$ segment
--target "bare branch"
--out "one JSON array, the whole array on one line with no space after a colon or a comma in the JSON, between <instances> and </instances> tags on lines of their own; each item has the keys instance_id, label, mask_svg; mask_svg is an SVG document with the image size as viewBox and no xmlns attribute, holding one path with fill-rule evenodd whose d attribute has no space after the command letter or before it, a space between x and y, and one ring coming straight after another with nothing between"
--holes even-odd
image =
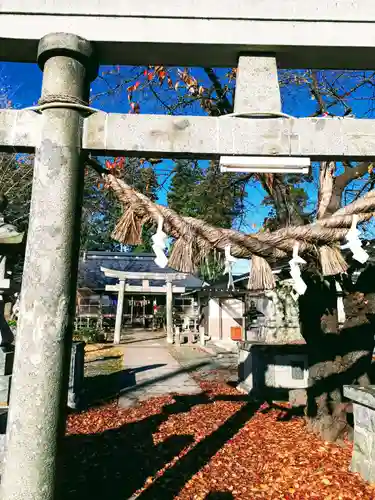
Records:
<instances>
[{"instance_id":1,"label":"bare branch","mask_svg":"<svg viewBox=\"0 0 375 500\"><path fill-rule=\"evenodd\" d=\"M333 192L334 184L334 180L333 176L335 171L336 166L335 162L322 162L320 170L319 179L319 194L317 214L317 218L320 219L324 216L331 200Z\"/></svg>"},{"instance_id":2,"label":"bare branch","mask_svg":"<svg viewBox=\"0 0 375 500\"><path fill-rule=\"evenodd\" d=\"M332 195L331 199L328 206L326 210L326 214L330 215L340 209L341 204L342 196L345 189L351 182L362 177L368 173L371 162L363 162L354 167L351 166L350 162L344 162L344 172L340 175L334 178L334 183Z\"/></svg>"},{"instance_id":3,"label":"bare branch","mask_svg":"<svg viewBox=\"0 0 375 500\"><path fill-rule=\"evenodd\" d=\"M217 95L219 99L219 104L222 109L223 114L227 114L233 112L233 105L229 101L220 81L219 80L216 74L212 68L204 68L205 72L209 78L213 85Z\"/></svg>"}]
</instances>

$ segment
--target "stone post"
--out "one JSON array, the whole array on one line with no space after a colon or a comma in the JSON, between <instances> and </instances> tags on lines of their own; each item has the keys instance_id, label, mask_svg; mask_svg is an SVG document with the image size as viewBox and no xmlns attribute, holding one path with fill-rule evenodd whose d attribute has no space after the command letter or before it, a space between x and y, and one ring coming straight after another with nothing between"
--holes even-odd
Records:
<instances>
[{"instance_id":1,"label":"stone post","mask_svg":"<svg viewBox=\"0 0 375 500\"><path fill-rule=\"evenodd\" d=\"M21 296L7 434L6 455L0 497L7 500L55 500L56 496L58 448L65 430L69 369L75 307L76 285L79 250L79 238L84 168L81 152L82 110L69 106L69 102L80 103L88 100L90 80L96 77L97 69L93 60L93 48L89 42L74 35L60 33L46 35L38 45L38 63L44 72L41 103L51 103L51 107L42 111L40 140L36 148L30 218ZM54 107L52 102L60 102L60 107Z\"/></svg>"},{"instance_id":2,"label":"stone post","mask_svg":"<svg viewBox=\"0 0 375 500\"><path fill-rule=\"evenodd\" d=\"M119 281L118 292L118 297L116 315L115 325L114 340L114 344L120 344L121 340L122 321L123 315L124 296L125 288L125 280L121 280Z\"/></svg>"},{"instance_id":3,"label":"stone post","mask_svg":"<svg viewBox=\"0 0 375 500\"><path fill-rule=\"evenodd\" d=\"M203 348L205 345L205 329L203 325L199 326L199 332L200 344Z\"/></svg>"},{"instance_id":4,"label":"stone post","mask_svg":"<svg viewBox=\"0 0 375 500\"><path fill-rule=\"evenodd\" d=\"M238 64L238 71L236 81L234 108L235 113L249 112L252 113L272 113L281 111L281 98L278 78L276 58L272 55L247 55L245 54L240 56Z\"/></svg>"},{"instance_id":5,"label":"stone post","mask_svg":"<svg viewBox=\"0 0 375 500\"><path fill-rule=\"evenodd\" d=\"M80 409L83 390L84 388L84 368L85 346L85 342L81 341L73 342L71 353L70 370L69 380L68 401L68 407L76 410Z\"/></svg>"},{"instance_id":6,"label":"stone post","mask_svg":"<svg viewBox=\"0 0 375 500\"><path fill-rule=\"evenodd\" d=\"M171 281L167 279L166 282L166 315L167 337L167 342L171 344L173 343L173 286Z\"/></svg>"},{"instance_id":7,"label":"stone post","mask_svg":"<svg viewBox=\"0 0 375 500\"><path fill-rule=\"evenodd\" d=\"M353 439L354 443L350 468L351 472L359 473L363 479L371 483L375 483L375 386L366 386L368 387L352 386L344 386L344 396L353 401L354 427L354 434Z\"/></svg>"}]
</instances>

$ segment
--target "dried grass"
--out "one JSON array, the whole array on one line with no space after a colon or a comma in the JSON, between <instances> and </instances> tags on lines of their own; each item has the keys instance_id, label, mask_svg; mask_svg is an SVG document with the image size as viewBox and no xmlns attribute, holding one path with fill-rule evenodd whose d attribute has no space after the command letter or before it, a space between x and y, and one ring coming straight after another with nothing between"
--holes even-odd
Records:
<instances>
[{"instance_id":1,"label":"dried grass","mask_svg":"<svg viewBox=\"0 0 375 500\"><path fill-rule=\"evenodd\" d=\"M319 248L320 260L323 276L332 276L344 273L348 270L348 266L340 250L337 246L332 246L324 245Z\"/></svg>"},{"instance_id":2,"label":"dried grass","mask_svg":"<svg viewBox=\"0 0 375 500\"><path fill-rule=\"evenodd\" d=\"M268 262L264 258L259 256L253 255L251 268L248 285L248 290L259 290L274 289L276 285L275 279L270 266Z\"/></svg>"},{"instance_id":3,"label":"dried grass","mask_svg":"<svg viewBox=\"0 0 375 500\"><path fill-rule=\"evenodd\" d=\"M186 239L181 237L174 242L171 254L168 263L171 268L179 271L185 273L194 274L198 268L195 264L195 255L194 242L192 238Z\"/></svg>"},{"instance_id":4,"label":"dried grass","mask_svg":"<svg viewBox=\"0 0 375 500\"><path fill-rule=\"evenodd\" d=\"M124 213L118 222L112 234L112 238L118 241L123 244L134 245L140 245L142 242L141 236L142 228L142 220L134 212L133 208L129 206Z\"/></svg>"}]
</instances>

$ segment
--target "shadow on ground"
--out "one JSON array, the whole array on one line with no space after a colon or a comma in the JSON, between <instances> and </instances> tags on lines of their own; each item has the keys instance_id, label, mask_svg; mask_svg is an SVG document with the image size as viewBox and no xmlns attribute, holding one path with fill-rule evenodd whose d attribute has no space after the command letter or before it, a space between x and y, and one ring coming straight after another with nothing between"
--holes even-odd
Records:
<instances>
[{"instance_id":1,"label":"shadow on ground","mask_svg":"<svg viewBox=\"0 0 375 500\"><path fill-rule=\"evenodd\" d=\"M130 344L143 343L160 340L163 340L165 337L165 335L161 335L157 336L149 338L148 337L135 340L135 337L130 337L125 338L122 342L122 345Z\"/></svg>"},{"instance_id":2,"label":"shadow on ground","mask_svg":"<svg viewBox=\"0 0 375 500\"><path fill-rule=\"evenodd\" d=\"M62 491L64 500L103 500L107 495L113 500L131 499L136 491L185 448L193 443L194 437L189 434L171 436L163 442L155 445L153 439L153 434L158 431L159 426L168 419L170 415L189 411L196 404L211 404L215 401L221 400L242 401L247 402L219 428L197 444L172 467L150 484L147 490L136 497L141 500L154 499L173 500L184 486L217 452L221 447L243 427L259 407L259 403L251 402L244 395L232 396L225 395L212 397L203 392L197 395L175 396L173 403L164 406L160 413L103 433L90 435L73 435L65 437L64 462L64 475L65 481ZM210 500L224 500L233 498L230 492L212 492L206 498Z\"/></svg>"},{"instance_id":3,"label":"shadow on ground","mask_svg":"<svg viewBox=\"0 0 375 500\"><path fill-rule=\"evenodd\" d=\"M87 408L99 405L118 396L122 391L136 386L136 374L142 372L158 368L166 365L160 363L129 369L121 370L107 374L101 374L88 377L85 377L84 397L82 404L82 408Z\"/></svg>"}]
</instances>

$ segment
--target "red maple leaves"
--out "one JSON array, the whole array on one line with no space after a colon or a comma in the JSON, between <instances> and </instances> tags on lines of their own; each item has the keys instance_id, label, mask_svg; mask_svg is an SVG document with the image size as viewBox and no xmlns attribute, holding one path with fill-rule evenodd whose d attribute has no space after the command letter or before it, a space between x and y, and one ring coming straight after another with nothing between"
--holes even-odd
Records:
<instances>
[{"instance_id":1,"label":"red maple leaves","mask_svg":"<svg viewBox=\"0 0 375 500\"><path fill-rule=\"evenodd\" d=\"M73 486L80 476L82 491L90 489L90 471L103 492L107 481L114 498L127 498L136 493L142 493L142 498L174 498L182 500L205 500L210 492L226 492L229 498L241 500L312 499L332 500L375 499L375 489L350 472L351 447L349 443L342 447L321 441L307 431L302 418L286 418L288 407L254 406L235 390L223 383L200 382L203 393L197 396L166 396L149 400L132 409L122 410L114 403L68 418L68 439L84 439L86 444L69 450L79 458L76 463L72 455L67 458L69 463L75 463L69 481L71 492L66 496L67 500L79 498L79 486ZM92 500L98 500L93 486ZM107 476L113 471L114 478ZM108 464L113 459L113 466Z\"/></svg>"}]
</instances>

